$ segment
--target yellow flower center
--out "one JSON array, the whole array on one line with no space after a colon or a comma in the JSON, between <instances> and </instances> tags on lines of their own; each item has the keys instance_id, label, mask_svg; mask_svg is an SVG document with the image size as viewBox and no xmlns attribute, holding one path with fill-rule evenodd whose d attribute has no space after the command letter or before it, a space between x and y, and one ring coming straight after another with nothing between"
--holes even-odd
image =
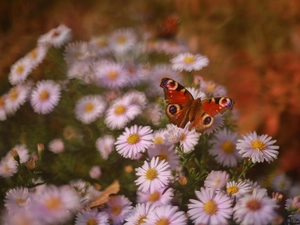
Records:
<instances>
[{"instance_id":1,"label":"yellow flower center","mask_svg":"<svg viewBox=\"0 0 300 225\"><path fill-rule=\"evenodd\" d=\"M239 190L240 189L236 186L232 186L232 187L227 188L227 193L230 194L234 194L238 192Z\"/></svg>"},{"instance_id":2,"label":"yellow flower center","mask_svg":"<svg viewBox=\"0 0 300 225\"><path fill-rule=\"evenodd\" d=\"M145 176L147 180L153 180L157 178L158 174L156 169L152 168L151 169L147 169L149 170L147 171Z\"/></svg>"},{"instance_id":3,"label":"yellow flower center","mask_svg":"<svg viewBox=\"0 0 300 225\"><path fill-rule=\"evenodd\" d=\"M19 94L17 90L16 89L12 89L9 93L9 97L8 95L9 99L11 99L13 101L18 98Z\"/></svg>"},{"instance_id":4,"label":"yellow flower center","mask_svg":"<svg viewBox=\"0 0 300 225\"><path fill-rule=\"evenodd\" d=\"M99 39L96 44L100 47L103 47L107 45L107 41L104 39Z\"/></svg>"},{"instance_id":5,"label":"yellow flower center","mask_svg":"<svg viewBox=\"0 0 300 225\"><path fill-rule=\"evenodd\" d=\"M37 49L35 49L31 51L29 55L29 57L33 60L35 60L36 59L38 54L37 53Z\"/></svg>"},{"instance_id":6,"label":"yellow flower center","mask_svg":"<svg viewBox=\"0 0 300 225\"><path fill-rule=\"evenodd\" d=\"M51 210L54 210L59 209L62 203L60 198L58 197L54 197L47 199L45 203L47 207Z\"/></svg>"},{"instance_id":7,"label":"yellow flower center","mask_svg":"<svg viewBox=\"0 0 300 225\"><path fill-rule=\"evenodd\" d=\"M98 224L95 218L91 218L87 220L85 224L88 225L97 225Z\"/></svg>"},{"instance_id":8,"label":"yellow flower center","mask_svg":"<svg viewBox=\"0 0 300 225\"><path fill-rule=\"evenodd\" d=\"M189 64L196 62L195 61L195 57L193 55L189 55L184 58L184 63Z\"/></svg>"},{"instance_id":9,"label":"yellow flower center","mask_svg":"<svg viewBox=\"0 0 300 225\"><path fill-rule=\"evenodd\" d=\"M16 201L18 205L19 203L19 205L25 202L26 200L22 198L18 198Z\"/></svg>"},{"instance_id":10,"label":"yellow flower center","mask_svg":"<svg viewBox=\"0 0 300 225\"><path fill-rule=\"evenodd\" d=\"M40 100L44 101L48 99L49 99L50 95L48 91L45 90L41 92L39 96Z\"/></svg>"},{"instance_id":11,"label":"yellow flower center","mask_svg":"<svg viewBox=\"0 0 300 225\"><path fill-rule=\"evenodd\" d=\"M111 213L116 216L120 214L122 210L122 207L118 206L120 205L116 205L111 208Z\"/></svg>"},{"instance_id":12,"label":"yellow flower center","mask_svg":"<svg viewBox=\"0 0 300 225\"><path fill-rule=\"evenodd\" d=\"M186 134L184 133L183 132L179 141L182 142L186 139Z\"/></svg>"},{"instance_id":13,"label":"yellow flower center","mask_svg":"<svg viewBox=\"0 0 300 225\"><path fill-rule=\"evenodd\" d=\"M75 55L77 59L78 58L80 58L85 54L81 51L77 51Z\"/></svg>"},{"instance_id":14,"label":"yellow flower center","mask_svg":"<svg viewBox=\"0 0 300 225\"><path fill-rule=\"evenodd\" d=\"M297 211L298 214L300 214L300 208L298 208Z\"/></svg>"},{"instance_id":15,"label":"yellow flower center","mask_svg":"<svg viewBox=\"0 0 300 225\"><path fill-rule=\"evenodd\" d=\"M159 144L163 144L164 141L162 137L157 137L154 139L154 143L155 145Z\"/></svg>"},{"instance_id":16,"label":"yellow flower center","mask_svg":"<svg viewBox=\"0 0 300 225\"><path fill-rule=\"evenodd\" d=\"M122 44L124 44L126 41L126 37L124 36L119 36L117 39L117 43Z\"/></svg>"},{"instance_id":17,"label":"yellow flower center","mask_svg":"<svg viewBox=\"0 0 300 225\"><path fill-rule=\"evenodd\" d=\"M255 140L251 142L251 146L255 149L261 151L265 149L265 145L262 141L258 140Z\"/></svg>"},{"instance_id":18,"label":"yellow flower center","mask_svg":"<svg viewBox=\"0 0 300 225\"><path fill-rule=\"evenodd\" d=\"M149 195L148 200L151 202L155 202L159 200L161 195L160 196L160 192L157 191L153 192L153 193Z\"/></svg>"},{"instance_id":19,"label":"yellow flower center","mask_svg":"<svg viewBox=\"0 0 300 225\"><path fill-rule=\"evenodd\" d=\"M157 221L156 221L155 225L169 225L170 223L168 219L166 218L161 218Z\"/></svg>"},{"instance_id":20,"label":"yellow flower center","mask_svg":"<svg viewBox=\"0 0 300 225\"><path fill-rule=\"evenodd\" d=\"M135 134L131 134L127 139L127 143L132 145L137 144L140 140L140 135L137 133L133 133Z\"/></svg>"},{"instance_id":21,"label":"yellow flower center","mask_svg":"<svg viewBox=\"0 0 300 225\"><path fill-rule=\"evenodd\" d=\"M108 78L112 80L114 80L118 77L118 73L115 71L109 71L107 75Z\"/></svg>"},{"instance_id":22,"label":"yellow flower center","mask_svg":"<svg viewBox=\"0 0 300 225\"><path fill-rule=\"evenodd\" d=\"M280 186L281 190L285 189L286 185L286 181L284 180L282 180L279 184L279 188Z\"/></svg>"},{"instance_id":23,"label":"yellow flower center","mask_svg":"<svg viewBox=\"0 0 300 225\"><path fill-rule=\"evenodd\" d=\"M90 103L87 103L84 108L84 111L87 112L92 112L94 109L94 104Z\"/></svg>"},{"instance_id":24,"label":"yellow flower center","mask_svg":"<svg viewBox=\"0 0 300 225\"><path fill-rule=\"evenodd\" d=\"M234 144L230 141L226 141L222 143L221 148L224 153L229 154L233 153L235 148Z\"/></svg>"},{"instance_id":25,"label":"yellow flower center","mask_svg":"<svg viewBox=\"0 0 300 225\"><path fill-rule=\"evenodd\" d=\"M214 92L215 90L215 85L213 84L208 83L206 86L206 89L210 92Z\"/></svg>"},{"instance_id":26,"label":"yellow flower center","mask_svg":"<svg viewBox=\"0 0 300 225\"><path fill-rule=\"evenodd\" d=\"M162 153L158 155L160 161L165 160L167 163L168 161L168 155L166 154Z\"/></svg>"},{"instance_id":27,"label":"yellow flower center","mask_svg":"<svg viewBox=\"0 0 300 225\"><path fill-rule=\"evenodd\" d=\"M141 215L136 222L135 225L140 225L144 223L146 218L146 215Z\"/></svg>"},{"instance_id":28,"label":"yellow flower center","mask_svg":"<svg viewBox=\"0 0 300 225\"><path fill-rule=\"evenodd\" d=\"M121 115L125 113L126 109L126 107L122 105L118 105L115 109L115 111L114 111L116 115Z\"/></svg>"},{"instance_id":29,"label":"yellow flower center","mask_svg":"<svg viewBox=\"0 0 300 225\"><path fill-rule=\"evenodd\" d=\"M247 208L252 211L256 211L260 209L261 207L261 202L255 199L251 199L253 200L248 201L246 205Z\"/></svg>"},{"instance_id":30,"label":"yellow flower center","mask_svg":"<svg viewBox=\"0 0 300 225\"><path fill-rule=\"evenodd\" d=\"M216 201L210 200L206 202L203 207L204 210L207 214L212 215L216 214L216 213L218 210L217 204L214 202Z\"/></svg>"},{"instance_id":31,"label":"yellow flower center","mask_svg":"<svg viewBox=\"0 0 300 225\"><path fill-rule=\"evenodd\" d=\"M22 65L18 65L17 69L16 67L16 72L17 74L21 74L24 70L24 66Z\"/></svg>"}]
</instances>

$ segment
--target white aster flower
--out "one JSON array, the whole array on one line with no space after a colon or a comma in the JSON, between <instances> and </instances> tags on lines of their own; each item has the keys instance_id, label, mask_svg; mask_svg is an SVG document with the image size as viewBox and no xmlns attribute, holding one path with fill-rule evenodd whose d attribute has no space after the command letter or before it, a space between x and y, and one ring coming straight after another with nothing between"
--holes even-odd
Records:
<instances>
[{"instance_id":1,"label":"white aster flower","mask_svg":"<svg viewBox=\"0 0 300 225\"><path fill-rule=\"evenodd\" d=\"M108 214L109 218L112 222L112 224L116 225L120 225L124 222L127 215L131 212L132 208L130 200L123 195L117 195L115 196L111 196L106 204L107 204L107 208L105 210L106 213Z\"/></svg>"},{"instance_id":2,"label":"white aster flower","mask_svg":"<svg viewBox=\"0 0 300 225\"><path fill-rule=\"evenodd\" d=\"M137 43L137 39L136 35L133 30L129 29L120 29L113 32L108 39L109 40L109 44L111 48L115 53L119 54L123 54L134 48Z\"/></svg>"},{"instance_id":3,"label":"white aster flower","mask_svg":"<svg viewBox=\"0 0 300 225\"><path fill-rule=\"evenodd\" d=\"M300 195L292 198L287 199L285 205L285 209L288 211L289 215L289 222L292 222L292 224L300 224Z\"/></svg>"},{"instance_id":4,"label":"white aster flower","mask_svg":"<svg viewBox=\"0 0 300 225\"><path fill-rule=\"evenodd\" d=\"M7 153L7 157L11 157L13 158L12 154L14 154L16 154L12 152L15 151L18 155L20 162L20 163L24 163L28 161L29 157L29 152L25 144L19 144L21 145L16 145Z\"/></svg>"},{"instance_id":5,"label":"white aster flower","mask_svg":"<svg viewBox=\"0 0 300 225\"><path fill-rule=\"evenodd\" d=\"M71 37L71 29L66 26L63 24L62 24L57 27L51 30L45 34L40 36L38 40L38 45L49 46L53 46L57 48L61 47L62 46L66 43L70 41Z\"/></svg>"},{"instance_id":6,"label":"white aster flower","mask_svg":"<svg viewBox=\"0 0 300 225\"><path fill-rule=\"evenodd\" d=\"M154 210L156 206L152 204L148 203L138 203L133 210L133 212L128 215L125 220L127 221L123 224L126 225L134 225L132 224L138 225L143 224L147 218L148 214Z\"/></svg>"},{"instance_id":7,"label":"white aster flower","mask_svg":"<svg viewBox=\"0 0 300 225\"><path fill-rule=\"evenodd\" d=\"M60 99L61 94L61 90L60 85L51 80L42 80L44 81L39 81L34 89L31 94L31 104L35 112L41 114L47 114L51 112L58 103Z\"/></svg>"},{"instance_id":8,"label":"white aster flower","mask_svg":"<svg viewBox=\"0 0 300 225\"><path fill-rule=\"evenodd\" d=\"M145 225L157 225L161 224L176 225L186 225L187 223L187 217L186 217L184 212L183 211L179 211L179 209L177 206L167 205L157 206L152 212L149 213L145 222Z\"/></svg>"},{"instance_id":9,"label":"white aster flower","mask_svg":"<svg viewBox=\"0 0 300 225\"><path fill-rule=\"evenodd\" d=\"M135 180L136 185L139 185L138 190L140 190L144 192L148 192L148 191L152 192L156 190L167 186L171 178L171 172L170 167L168 163L164 161L159 161L158 157L154 158L152 158L150 162L144 161L144 165L143 166L136 169L136 175L139 176L137 180Z\"/></svg>"},{"instance_id":10,"label":"white aster flower","mask_svg":"<svg viewBox=\"0 0 300 225\"><path fill-rule=\"evenodd\" d=\"M233 167L237 166L237 165L241 158L236 148L237 136L237 132L229 132L231 131L224 129L226 130L221 130L217 132L211 140L209 140L209 144L213 144L213 148L209 149L209 154L215 156L215 161L224 166Z\"/></svg>"},{"instance_id":11,"label":"white aster flower","mask_svg":"<svg viewBox=\"0 0 300 225\"><path fill-rule=\"evenodd\" d=\"M103 159L107 159L110 154L114 149L114 145L115 141L114 137L110 135L106 135L102 137L99 137L96 141L96 147L100 154Z\"/></svg>"},{"instance_id":12,"label":"white aster flower","mask_svg":"<svg viewBox=\"0 0 300 225\"><path fill-rule=\"evenodd\" d=\"M140 126L135 125L129 128L126 127L125 130L122 135L118 137L116 142L115 144L117 152L126 158L131 158L135 157L138 153L142 153L146 151L146 150L153 142L153 138L152 129L148 126L144 126L146 127Z\"/></svg>"},{"instance_id":13,"label":"white aster flower","mask_svg":"<svg viewBox=\"0 0 300 225\"><path fill-rule=\"evenodd\" d=\"M209 173L204 182L204 186L207 188L218 189L216 190L223 188L225 186L229 179L229 174L225 171L214 171L214 170Z\"/></svg>"},{"instance_id":14,"label":"white aster flower","mask_svg":"<svg viewBox=\"0 0 300 225\"><path fill-rule=\"evenodd\" d=\"M124 66L125 71L126 69L126 74L128 78L128 82L129 82L131 86L135 86L141 83L149 75L148 71L144 69L142 65L138 64L130 63L126 63Z\"/></svg>"},{"instance_id":15,"label":"white aster flower","mask_svg":"<svg viewBox=\"0 0 300 225\"><path fill-rule=\"evenodd\" d=\"M279 152L278 153L279 146L273 145L276 141L277 140L271 140L272 138L267 135L259 135L254 131L254 132L245 134L247 135L243 135L242 139L238 139L236 147L239 151L240 154L245 158L251 158L252 162L254 163L258 162L258 163L266 161L269 163L276 159Z\"/></svg>"},{"instance_id":16,"label":"white aster flower","mask_svg":"<svg viewBox=\"0 0 300 225\"><path fill-rule=\"evenodd\" d=\"M233 181L229 181L226 185L226 191L229 195L234 197L238 199L238 198L242 197L247 194L249 194L252 188L248 182L242 181L237 181L239 182Z\"/></svg>"},{"instance_id":17,"label":"white aster flower","mask_svg":"<svg viewBox=\"0 0 300 225\"><path fill-rule=\"evenodd\" d=\"M4 204L7 210L9 215L13 215L19 211L22 210L27 210L29 205L30 205L32 195L28 192L28 188L22 187L20 188L11 189L6 193L5 197Z\"/></svg>"},{"instance_id":18,"label":"white aster flower","mask_svg":"<svg viewBox=\"0 0 300 225\"><path fill-rule=\"evenodd\" d=\"M7 157L3 157L0 162L0 177L10 177L14 175L18 170L17 163L14 158L10 156L5 156Z\"/></svg>"},{"instance_id":19,"label":"white aster flower","mask_svg":"<svg viewBox=\"0 0 300 225\"><path fill-rule=\"evenodd\" d=\"M153 191L151 192L143 192L139 190L137 192L137 202L142 203L150 202L151 204L157 206L171 204L174 194L173 193L173 188L165 187Z\"/></svg>"},{"instance_id":20,"label":"white aster flower","mask_svg":"<svg viewBox=\"0 0 300 225\"><path fill-rule=\"evenodd\" d=\"M92 37L89 42L90 51L92 51L98 56L104 56L110 53L111 51L111 49L109 45L108 37L104 36L99 36L97 37Z\"/></svg>"},{"instance_id":21,"label":"white aster flower","mask_svg":"<svg viewBox=\"0 0 300 225\"><path fill-rule=\"evenodd\" d=\"M86 62L90 60L90 59L93 55L90 51L90 49L87 43L85 42L73 42L75 43L70 43L66 46L64 56L64 58L68 65L71 65L75 63L82 62L83 62L82 64L86 63L87 64Z\"/></svg>"},{"instance_id":22,"label":"white aster flower","mask_svg":"<svg viewBox=\"0 0 300 225\"><path fill-rule=\"evenodd\" d=\"M221 85L219 85L212 81L205 81L202 79L200 83L200 90L204 92L208 97L217 96L225 96L227 95L227 91L225 87Z\"/></svg>"},{"instance_id":23,"label":"white aster flower","mask_svg":"<svg viewBox=\"0 0 300 225\"><path fill-rule=\"evenodd\" d=\"M108 220L109 218L107 213L105 212L98 212L98 210L96 209L85 209L76 214L76 220L75 225L109 225L109 221Z\"/></svg>"},{"instance_id":24,"label":"white aster flower","mask_svg":"<svg viewBox=\"0 0 300 225\"><path fill-rule=\"evenodd\" d=\"M145 108L148 102L148 100L146 96L143 92L141 92L134 90L133 90L126 92L123 96L124 99L128 98L131 104L137 105L138 106L142 108L143 109Z\"/></svg>"},{"instance_id":25,"label":"white aster flower","mask_svg":"<svg viewBox=\"0 0 300 225\"><path fill-rule=\"evenodd\" d=\"M191 204L187 204L189 209L188 212L189 216L195 224L211 224L215 225L220 224L228 224L228 220L231 218L232 212L232 202L229 196L228 196L222 192L217 192L213 189L205 188L201 188L200 191L195 191L198 200L190 199Z\"/></svg>"},{"instance_id":26,"label":"white aster flower","mask_svg":"<svg viewBox=\"0 0 300 225\"><path fill-rule=\"evenodd\" d=\"M75 114L77 119L86 124L89 124L95 121L100 117L102 116L104 111L106 107L106 103L100 95L90 95L80 98L77 102L75 108Z\"/></svg>"},{"instance_id":27,"label":"white aster flower","mask_svg":"<svg viewBox=\"0 0 300 225\"><path fill-rule=\"evenodd\" d=\"M44 222L40 224L50 223L55 224L66 222L70 217L72 212L74 212L80 208L79 200L79 196L73 188L69 186L55 187L57 186L48 186L44 191L37 195L34 199L34 203L31 204L30 210L34 211L35 216L40 220Z\"/></svg>"},{"instance_id":28,"label":"white aster flower","mask_svg":"<svg viewBox=\"0 0 300 225\"><path fill-rule=\"evenodd\" d=\"M218 114L214 116L214 120L212 126L209 128L203 131L205 132L202 133L208 134L212 134L210 133L217 132L224 124L224 118L222 114Z\"/></svg>"},{"instance_id":29,"label":"white aster flower","mask_svg":"<svg viewBox=\"0 0 300 225\"><path fill-rule=\"evenodd\" d=\"M11 84L14 85L24 83L28 76L31 72L33 68L33 63L26 57L22 57L24 58L19 59L16 63L11 66L10 72L8 78Z\"/></svg>"},{"instance_id":30,"label":"white aster flower","mask_svg":"<svg viewBox=\"0 0 300 225\"><path fill-rule=\"evenodd\" d=\"M272 186L275 191L280 192L287 193L290 189L292 185L292 180L284 173L280 174L278 174L273 178L272 182Z\"/></svg>"},{"instance_id":31,"label":"white aster flower","mask_svg":"<svg viewBox=\"0 0 300 225\"><path fill-rule=\"evenodd\" d=\"M58 154L64 151L65 150L64 141L63 143L62 139L58 138L57 139L53 139L52 142L51 140L48 146L50 151L56 154Z\"/></svg>"},{"instance_id":32,"label":"white aster flower","mask_svg":"<svg viewBox=\"0 0 300 225\"><path fill-rule=\"evenodd\" d=\"M238 223L250 225L254 225L259 224L261 225L270 224L277 214L276 211L277 206L275 200L268 197L265 189L254 189L252 195L249 194L245 196L240 198L237 202L234 208L234 220Z\"/></svg>"},{"instance_id":33,"label":"white aster flower","mask_svg":"<svg viewBox=\"0 0 300 225\"><path fill-rule=\"evenodd\" d=\"M45 58L48 51L48 47L46 46L38 46L32 50L29 53L28 52L24 58L28 59L30 61L32 68L36 68L44 59Z\"/></svg>"},{"instance_id":34,"label":"white aster flower","mask_svg":"<svg viewBox=\"0 0 300 225\"><path fill-rule=\"evenodd\" d=\"M197 144L199 140L199 138L201 134L196 132L194 129L190 131L188 129L190 125L189 123L184 127L186 128L181 128L176 126L172 124L168 124L167 126L167 130L165 138L166 138L167 143L175 143L179 142L184 152L187 153L194 150L194 148Z\"/></svg>"},{"instance_id":35,"label":"white aster flower","mask_svg":"<svg viewBox=\"0 0 300 225\"><path fill-rule=\"evenodd\" d=\"M186 71L200 70L204 67L208 65L209 61L208 58L202 55L198 54L194 55L190 53L182 53L184 54L180 54L175 57L171 59L172 68L175 70L181 71L185 70Z\"/></svg>"},{"instance_id":36,"label":"white aster flower","mask_svg":"<svg viewBox=\"0 0 300 225\"><path fill-rule=\"evenodd\" d=\"M94 166L89 170L89 174L92 179L98 179L100 176L102 172L101 171L101 170L99 166Z\"/></svg>"},{"instance_id":37,"label":"white aster flower","mask_svg":"<svg viewBox=\"0 0 300 225\"><path fill-rule=\"evenodd\" d=\"M2 216L1 221L0 223L3 225L41 225L42 223L35 217L34 212L33 212L26 210L19 210L12 215L8 213L8 212L3 215L0 216Z\"/></svg>"},{"instance_id":38,"label":"white aster flower","mask_svg":"<svg viewBox=\"0 0 300 225\"><path fill-rule=\"evenodd\" d=\"M176 169L180 164L180 158L178 154L177 154L175 150L174 145L162 144L156 144L151 146L150 146L147 151L148 155L150 159L154 157L158 157L160 160L164 160L169 163L171 169Z\"/></svg>"},{"instance_id":39,"label":"white aster flower","mask_svg":"<svg viewBox=\"0 0 300 225\"><path fill-rule=\"evenodd\" d=\"M95 81L98 86L105 87L111 89L118 89L124 87L128 84L128 78L127 73L124 67L122 64L110 61L105 61L94 64L93 69L94 71Z\"/></svg>"},{"instance_id":40,"label":"white aster flower","mask_svg":"<svg viewBox=\"0 0 300 225\"><path fill-rule=\"evenodd\" d=\"M25 103L29 94L30 88L29 90L29 86L21 84L20 84L16 86L10 89L10 90L6 96L5 99L5 109L7 114L14 114L19 108L19 107Z\"/></svg>"},{"instance_id":41,"label":"white aster flower","mask_svg":"<svg viewBox=\"0 0 300 225\"><path fill-rule=\"evenodd\" d=\"M117 99L111 104L106 112L105 123L110 129L121 129L125 127L127 123L134 119L137 116L142 113L142 111L141 107L137 106L136 104L132 104L132 103L131 99L122 97Z\"/></svg>"}]
</instances>

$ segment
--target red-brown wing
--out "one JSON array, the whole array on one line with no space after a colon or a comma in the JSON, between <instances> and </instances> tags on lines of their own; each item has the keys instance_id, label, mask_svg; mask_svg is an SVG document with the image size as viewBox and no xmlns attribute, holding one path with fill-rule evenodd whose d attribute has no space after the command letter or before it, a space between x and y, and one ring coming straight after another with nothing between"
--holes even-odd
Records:
<instances>
[{"instance_id":1,"label":"red-brown wing","mask_svg":"<svg viewBox=\"0 0 300 225\"><path fill-rule=\"evenodd\" d=\"M225 97L221 97L219 98L215 98L207 99L202 101L202 107L203 111L213 117L214 116L220 113L224 113L227 110L232 108L234 104L234 100Z\"/></svg>"},{"instance_id":2,"label":"red-brown wing","mask_svg":"<svg viewBox=\"0 0 300 225\"><path fill-rule=\"evenodd\" d=\"M190 106L194 100L193 96L180 84L177 82L169 78L163 78L160 85L163 89L164 90L165 98L168 104L166 108L166 115L168 116L170 123L172 123L182 128L188 123L189 119Z\"/></svg>"}]
</instances>

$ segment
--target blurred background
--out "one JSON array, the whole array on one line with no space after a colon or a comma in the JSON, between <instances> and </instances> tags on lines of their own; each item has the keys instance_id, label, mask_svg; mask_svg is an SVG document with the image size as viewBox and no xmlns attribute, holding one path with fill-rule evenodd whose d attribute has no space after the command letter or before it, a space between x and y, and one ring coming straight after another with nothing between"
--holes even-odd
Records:
<instances>
[{"instance_id":1,"label":"blurred background","mask_svg":"<svg viewBox=\"0 0 300 225\"><path fill-rule=\"evenodd\" d=\"M279 169L285 172L295 179L300 178L300 26L300 0L267 0L263 1L259 0L248 1L244 0L167 0L163 1L157 0L146 1L134 0L87 0L83 1L59 0L28 1L22 0L0 0L0 78L1 86L9 86L7 78L11 65L35 47L37 38L62 23L71 28L73 32L73 41L80 40L89 40L90 37L108 33L118 28L127 27L135 28L140 32L154 32L162 20L169 15L175 15L180 19L177 37L185 41L192 53L200 53L207 56L210 61L209 66L195 74L223 85L228 89L229 96L236 100L236 107L239 111L239 128L241 133L255 130L260 134L267 134L272 136L280 147L280 154ZM2 95L8 88L0 91Z\"/></svg>"}]
</instances>

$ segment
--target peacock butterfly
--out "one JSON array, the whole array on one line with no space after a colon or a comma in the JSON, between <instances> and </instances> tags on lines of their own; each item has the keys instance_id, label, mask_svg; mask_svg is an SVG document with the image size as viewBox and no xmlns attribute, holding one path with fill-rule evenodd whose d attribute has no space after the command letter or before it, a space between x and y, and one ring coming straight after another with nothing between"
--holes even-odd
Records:
<instances>
[{"instance_id":1,"label":"peacock butterfly","mask_svg":"<svg viewBox=\"0 0 300 225\"><path fill-rule=\"evenodd\" d=\"M184 128L189 121L190 123L189 130L195 128L196 132L201 133L212 126L214 120L214 116L220 113L223 113L227 110L232 108L234 104L234 100L230 98L224 97L219 97L202 100L200 98L194 99L190 92L183 86L174 80L167 78L163 78L160 85L163 88L166 101L168 103L165 110L166 114L169 119L170 123L171 123L179 127Z\"/></svg>"}]
</instances>

